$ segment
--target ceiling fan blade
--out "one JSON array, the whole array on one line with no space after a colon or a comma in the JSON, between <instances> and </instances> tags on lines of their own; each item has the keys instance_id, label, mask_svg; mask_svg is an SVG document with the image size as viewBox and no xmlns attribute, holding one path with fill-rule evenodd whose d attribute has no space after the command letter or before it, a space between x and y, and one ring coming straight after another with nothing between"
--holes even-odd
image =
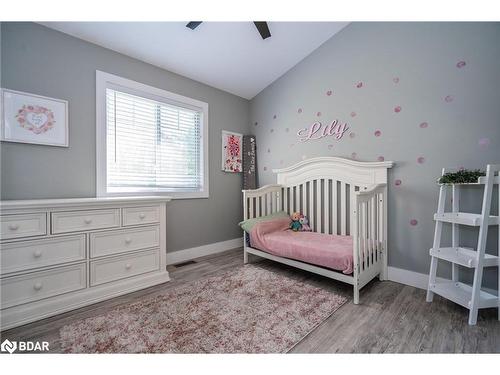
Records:
<instances>
[{"instance_id":1,"label":"ceiling fan blade","mask_svg":"<svg viewBox=\"0 0 500 375\"><path fill-rule=\"evenodd\" d=\"M272 36L271 35L267 22L254 22L254 24L259 32L263 40L267 38Z\"/></svg>"},{"instance_id":2,"label":"ceiling fan blade","mask_svg":"<svg viewBox=\"0 0 500 375\"><path fill-rule=\"evenodd\" d=\"M196 29L202 22L203 21L192 21L187 24L186 23L186 27L190 28L192 30Z\"/></svg>"}]
</instances>

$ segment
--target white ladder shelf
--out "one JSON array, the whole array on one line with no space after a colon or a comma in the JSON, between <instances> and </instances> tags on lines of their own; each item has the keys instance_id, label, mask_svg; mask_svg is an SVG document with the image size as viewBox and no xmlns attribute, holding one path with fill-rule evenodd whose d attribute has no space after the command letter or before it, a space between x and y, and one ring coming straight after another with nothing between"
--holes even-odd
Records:
<instances>
[{"instance_id":1,"label":"white ladder shelf","mask_svg":"<svg viewBox=\"0 0 500 375\"><path fill-rule=\"evenodd\" d=\"M433 216L436 222L433 246L430 250L431 262L426 302L432 302L434 293L461 305L469 310L469 324L474 326L477 322L478 309L498 307L498 317L500 321L500 307L499 296L485 291L481 289L483 267L500 267L499 256L491 255L486 249L487 234L489 225L499 225L499 249L500 247L500 216L490 216L493 186L500 183L500 176L495 176L500 170L500 165L487 165L486 177L480 177L477 184L461 184L465 185L479 185L484 186L484 190L481 214L464 213L459 211L460 184L451 184L452 194L452 212L445 212L446 193L450 185L441 185L437 213ZM479 227L477 250L460 246L459 235L460 225ZM436 279L437 268L439 259L452 263L452 280ZM441 238L443 223L452 223L452 247L441 247ZM459 281L459 266L474 269L473 285L469 285ZM498 287L500 292L500 272L499 272ZM450 170L443 169L442 174L450 172ZM499 215L500 213L500 187L499 189Z\"/></svg>"}]
</instances>

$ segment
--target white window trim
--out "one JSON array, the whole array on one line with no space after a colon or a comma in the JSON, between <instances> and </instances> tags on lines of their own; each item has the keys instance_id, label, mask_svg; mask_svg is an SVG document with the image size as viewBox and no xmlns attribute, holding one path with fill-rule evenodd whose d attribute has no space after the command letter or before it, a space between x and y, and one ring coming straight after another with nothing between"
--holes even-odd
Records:
<instances>
[{"instance_id":1,"label":"white window trim","mask_svg":"<svg viewBox=\"0 0 500 375\"><path fill-rule=\"evenodd\" d=\"M208 104L197 100L131 80L97 70L96 71L96 193L98 197L153 195L165 195L176 199L209 198L209 171L208 148ZM106 159L107 155L106 144L107 146L106 109L106 88L110 86L119 86L123 88L140 92L150 96L163 99L166 103L175 104L182 106L190 106L202 109L202 127L201 131L202 139L203 179L203 191L197 192L184 192L156 191L149 190L144 192L139 191L123 193L113 193L107 192L106 186L107 166Z\"/></svg>"}]
</instances>

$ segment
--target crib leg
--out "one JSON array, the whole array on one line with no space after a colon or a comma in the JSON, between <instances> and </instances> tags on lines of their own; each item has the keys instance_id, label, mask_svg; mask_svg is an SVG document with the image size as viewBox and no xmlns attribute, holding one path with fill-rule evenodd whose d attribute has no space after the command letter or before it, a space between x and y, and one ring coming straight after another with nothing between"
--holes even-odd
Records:
<instances>
[{"instance_id":1,"label":"crib leg","mask_svg":"<svg viewBox=\"0 0 500 375\"><path fill-rule=\"evenodd\" d=\"M248 260L248 254L245 248L244 249L244 264L248 264L248 263L249 258Z\"/></svg>"},{"instance_id":2,"label":"crib leg","mask_svg":"<svg viewBox=\"0 0 500 375\"><path fill-rule=\"evenodd\" d=\"M357 285L354 285L354 299L353 303L357 305L358 303L359 305L359 289Z\"/></svg>"}]
</instances>

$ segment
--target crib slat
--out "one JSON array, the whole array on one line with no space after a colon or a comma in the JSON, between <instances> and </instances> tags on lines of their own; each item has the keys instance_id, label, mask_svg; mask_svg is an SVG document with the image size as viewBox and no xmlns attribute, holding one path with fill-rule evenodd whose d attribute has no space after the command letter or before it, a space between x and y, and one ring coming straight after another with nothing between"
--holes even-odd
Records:
<instances>
[{"instance_id":1,"label":"crib slat","mask_svg":"<svg viewBox=\"0 0 500 375\"><path fill-rule=\"evenodd\" d=\"M254 214L254 198L252 197L250 198L249 199L249 218L253 218L255 217Z\"/></svg>"},{"instance_id":2,"label":"crib slat","mask_svg":"<svg viewBox=\"0 0 500 375\"><path fill-rule=\"evenodd\" d=\"M323 180L320 179L316 180L316 211L316 230L317 232L321 232L321 185L322 181Z\"/></svg>"},{"instance_id":3,"label":"crib slat","mask_svg":"<svg viewBox=\"0 0 500 375\"><path fill-rule=\"evenodd\" d=\"M284 189L281 189L277 194L277 211L281 211L284 210L283 205L282 207L283 196L284 192L283 194Z\"/></svg>"},{"instance_id":4,"label":"crib slat","mask_svg":"<svg viewBox=\"0 0 500 375\"><path fill-rule=\"evenodd\" d=\"M288 213L289 213L288 204L288 189L286 186L283 190L283 210Z\"/></svg>"},{"instance_id":5,"label":"crib slat","mask_svg":"<svg viewBox=\"0 0 500 375\"><path fill-rule=\"evenodd\" d=\"M314 216L315 212L314 201L314 181L312 180L310 181L309 182L309 194L308 198L309 214L309 219L310 223L309 224L312 230L313 229L316 221Z\"/></svg>"},{"instance_id":6,"label":"crib slat","mask_svg":"<svg viewBox=\"0 0 500 375\"><path fill-rule=\"evenodd\" d=\"M266 215L268 215L272 213L271 208L272 197L272 193L268 193L267 195L266 193Z\"/></svg>"},{"instance_id":7,"label":"crib slat","mask_svg":"<svg viewBox=\"0 0 500 375\"><path fill-rule=\"evenodd\" d=\"M307 210L307 182L306 182L301 185L302 187L302 208L301 210L302 214L307 216L308 215Z\"/></svg>"},{"instance_id":8,"label":"crib slat","mask_svg":"<svg viewBox=\"0 0 500 375\"><path fill-rule=\"evenodd\" d=\"M355 188L354 184L350 183L349 203L350 201L349 207L349 211L347 212L348 216L349 228L349 235L353 234L354 218L353 212L354 210L353 208L355 204Z\"/></svg>"},{"instance_id":9,"label":"crib slat","mask_svg":"<svg viewBox=\"0 0 500 375\"><path fill-rule=\"evenodd\" d=\"M371 239L375 239L376 223L376 200L377 199L374 198L370 199L371 209L370 229L370 237Z\"/></svg>"},{"instance_id":10,"label":"crib slat","mask_svg":"<svg viewBox=\"0 0 500 375\"><path fill-rule=\"evenodd\" d=\"M337 180L332 180L332 233L334 234L338 234L337 218L338 214L338 207L337 200L338 202L337 189Z\"/></svg>"},{"instance_id":11,"label":"crib slat","mask_svg":"<svg viewBox=\"0 0 500 375\"><path fill-rule=\"evenodd\" d=\"M341 203L340 201L341 207L341 219L340 217L341 223L341 235L346 235L346 184L343 182L340 183L341 193Z\"/></svg>"},{"instance_id":12,"label":"crib slat","mask_svg":"<svg viewBox=\"0 0 500 375\"><path fill-rule=\"evenodd\" d=\"M325 178L324 183L324 202L323 206L324 212L324 233L330 234L329 215L330 217L330 205L329 200L330 192L330 180Z\"/></svg>"}]
</instances>

